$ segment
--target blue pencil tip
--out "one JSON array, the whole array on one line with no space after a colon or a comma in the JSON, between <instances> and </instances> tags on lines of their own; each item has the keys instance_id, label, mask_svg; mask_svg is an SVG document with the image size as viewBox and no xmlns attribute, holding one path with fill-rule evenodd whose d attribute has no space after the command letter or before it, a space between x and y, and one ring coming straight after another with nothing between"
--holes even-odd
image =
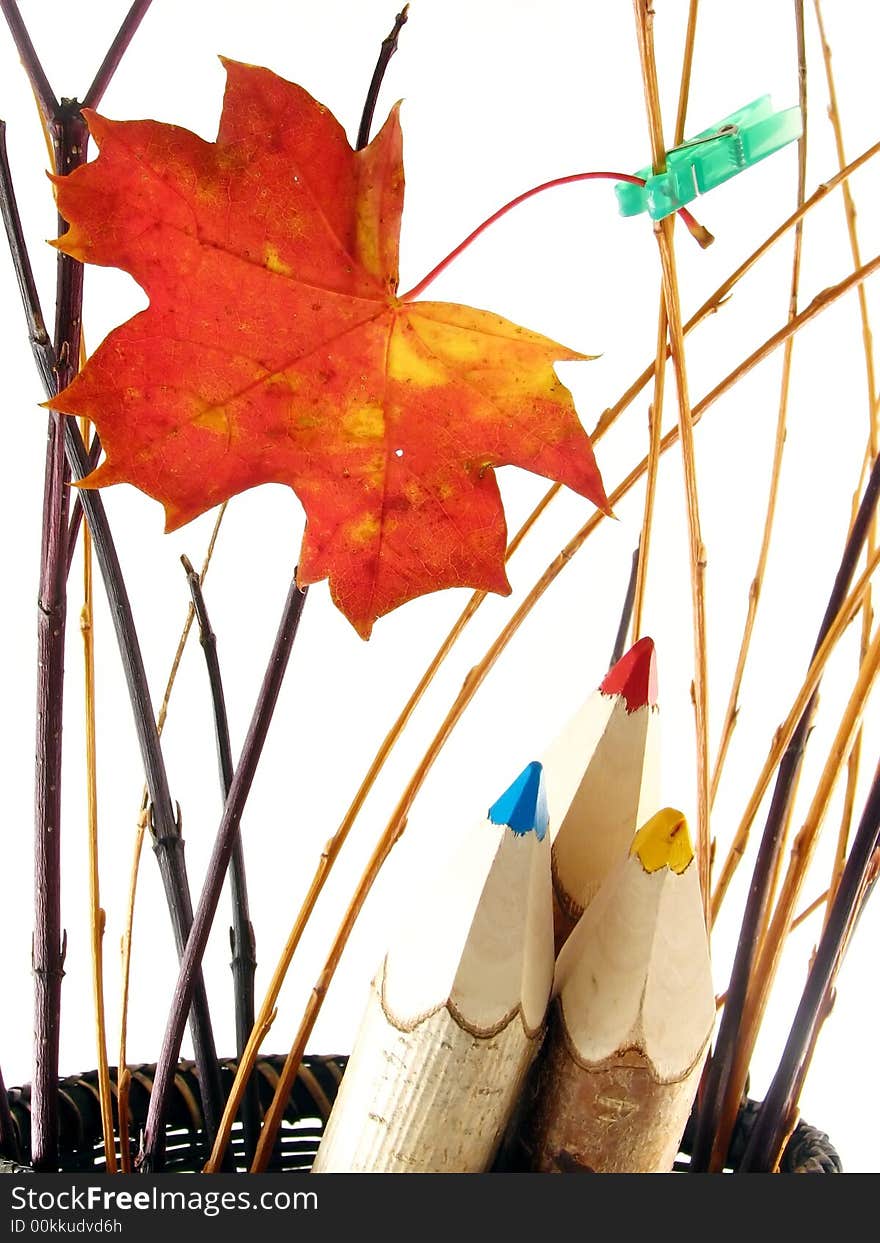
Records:
<instances>
[{"instance_id":1,"label":"blue pencil tip","mask_svg":"<svg viewBox=\"0 0 880 1243\"><path fill-rule=\"evenodd\" d=\"M489 809L488 817L493 824L508 826L518 836L534 831L539 841L543 840L548 827L548 814L542 764L532 761Z\"/></svg>"}]
</instances>

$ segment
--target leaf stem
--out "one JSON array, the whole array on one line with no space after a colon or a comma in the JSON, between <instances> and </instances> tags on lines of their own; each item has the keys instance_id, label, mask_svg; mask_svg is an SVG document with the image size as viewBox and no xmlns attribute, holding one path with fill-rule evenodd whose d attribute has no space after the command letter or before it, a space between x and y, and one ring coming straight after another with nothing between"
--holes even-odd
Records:
<instances>
[{"instance_id":1,"label":"leaf stem","mask_svg":"<svg viewBox=\"0 0 880 1243\"><path fill-rule=\"evenodd\" d=\"M419 282L411 290L399 296L401 301L406 302L417 299L440 274L488 228L519 205L541 193L560 186L594 180L608 180L644 185L646 180L635 175L606 171L591 171L567 175L547 181L520 194L501 207L478 226ZM677 212L693 237L705 248L714 240L705 228L699 224L687 209L682 208Z\"/></svg>"},{"instance_id":2,"label":"leaf stem","mask_svg":"<svg viewBox=\"0 0 880 1243\"><path fill-rule=\"evenodd\" d=\"M403 8L397 15L391 31L381 43L380 51L367 94L360 122L356 143L356 149L363 149L369 143L375 108L389 62L397 50L400 33L408 18L409 4L405 4Z\"/></svg>"},{"instance_id":3,"label":"leaf stem","mask_svg":"<svg viewBox=\"0 0 880 1243\"><path fill-rule=\"evenodd\" d=\"M279 628L214 844L197 910L181 961L179 973L152 1089L140 1167L142 1173L158 1169L161 1161L164 1137L162 1125L186 1019L235 839L272 718L308 591L297 587L295 575L288 593Z\"/></svg>"},{"instance_id":4,"label":"leaf stem","mask_svg":"<svg viewBox=\"0 0 880 1243\"><path fill-rule=\"evenodd\" d=\"M240 1060L254 1024L255 1012L254 984L256 967L255 933L250 916L247 881L240 827L235 833L229 869L232 910L232 925L229 930L232 957L231 966L234 985L236 1052ZM199 576L186 555L180 557L186 574L199 629L199 636L205 659L212 701L221 788L224 804L228 798L234 775L234 768L225 699L215 633L211 625ZM260 1113L257 1081L251 1078L243 1098L242 1117L245 1154L248 1162L253 1155L259 1134Z\"/></svg>"}]
</instances>

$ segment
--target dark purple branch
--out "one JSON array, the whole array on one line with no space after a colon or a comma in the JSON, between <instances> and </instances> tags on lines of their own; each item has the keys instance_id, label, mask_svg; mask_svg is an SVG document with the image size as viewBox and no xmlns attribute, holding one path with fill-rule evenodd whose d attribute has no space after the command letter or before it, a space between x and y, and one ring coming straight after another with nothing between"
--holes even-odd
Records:
<instances>
[{"instance_id":1,"label":"dark purple branch","mask_svg":"<svg viewBox=\"0 0 880 1243\"><path fill-rule=\"evenodd\" d=\"M0 211L7 234L15 272L26 316L29 341L48 392L54 392L54 351L40 307L39 299L12 193L12 181L6 144L6 124L0 119Z\"/></svg>"},{"instance_id":2,"label":"dark purple branch","mask_svg":"<svg viewBox=\"0 0 880 1243\"><path fill-rule=\"evenodd\" d=\"M59 1032L64 949L61 921L61 804L62 748L69 471L65 455L64 416L50 411L45 475L37 620L37 687L35 768L34 877L34 926L32 952L34 987L34 1034L31 1155L35 1170L57 1170ZM83 281L82 264L59 253L57 268L55 337L55 392L68 384L77 371L80 348ZM50 128L59 168L68 173L84 160L87 134L80 114L62 105ZM24 297L29 286L26 276L18 282ZM60 220L61 232L68 226Z\"/></svg>"},{"instance_id":3,"label":"dark purple branch","mask_svg":"<svg viewBox=\"0 0 880 1243\"><path fill-rule=\"evenodd\" d=\"M0 1069L0 1155L15 1162L20 1162L22 1158L18 1132L9 1104L9 1100L2 1073Z\"/></svg>"},{"instance_id":4,"label":"dark purple branch","mask_svg":"<svg viewBox=\"0 0 880 1243\"><path fill-rule=\"evenodd\" d=\"M631 571L611 658L610 668L623 657L634 607L640 548L640 540L632 556Z\"/></svg>"},{"instance_id":5,"label":"dark purple branch","mask_svg":"<svg viewBox=\"0 0 880 1243\"><path fill-rule=\"evenodd\" d=\"M229 871L232 909L232 925L229 930L232 958L237 1056L241 1059L255 1019L255 985L256 958L255 935L250 915L243 847L240 828L234 839ZM204 654L211 694L221 787L225 805L235 775L225 698L215 635L206 606L199 576L187 557L182 555L181 560L186 573L199 630L200 641ZM251 1076L243 1096L241 1114L247 1165L251 1161L258 1141L260 1112L257 1080Z\"/></svg>"},{"instance_id":6,"label":"dark purple branch","mask_svg":"<svg viewBox=\"0 0 880 1243\"><path fill-rule=\"evenodd\" d=\"M848 943L848 931L859 906L880 834L880 767L878 765L859 826L812 965L779 1066L763 1101L747 1148L739 1168L740 1172L770 1172L784 1138L784 1130L795 1104L794 1095L805 1056L812 1046L817 1026L822 1020L824 1005Z\"/></svg>"},{"instance_id":7,"label":"dark purple branch","mask_svg":"<svg viewBox=\"0 0 880 1243\"><path fill-rule=\"evenodd\" d=\"M82 502L79 490L74 494L68 530L67 575L69 577L83 516ZM92 436L88 448L88 461L89 469L93 470L97 467L102 451L100 439L95 431Z\"/></svg>"},{"instance_id":8,"label":"dark purple branch","mask_svg":"<svg viewBox=\"0 0 880 1243\"><path fill-rule=\"evenodd\" d=\"M21 61L31 85L44 123L48 130L59 113L59 104L45 74L22 18L15 0L0 0L0 8L6 20Z\"/></svg>"},{"instance_id":9,"label":"dark purple branch","mask_svg":"<svg viewBox=\"0 0 880 1243\"><path fill-rule=\"evenodd\" d=\"M408 17L408 3L397 15L393 28L383 41L368 91L360 123L356 144L358 151L369 143L375 108L388 64L397 49L400 32Z\"/></svg>"},{"instance_id":10,"label":"dark purple branch","mask_svg":"<svg viewBox=\"0 0 880 1243\"><path fill-rule=\"evenodd\" d=\"M99 490L82 490L80 494L106 590L132 706L150 800L150 830L170 914L178 957L182 956L192 922L191 894L185 863L181 825L174 812L142 656L130 604ZM222 1087L206 992L200 970L195 981L191 1019L191 1032L201 1088L206 1130L212 1136L216 1131L222 1111ZM74 479L80 480L89 472L88 455L75 419L65 418L66 448Z\"/></svg>"},{"instance_id":11,"label":"dark purple branch","mask_svg":"<svg viewBox=\"0 0 880 1243\"><path fill-rule=\"evenodd\" d=\"M207 870L205 881L183 957L153 1084L142 1152L139 1164L142 1173L160 1169L164 1145L164 1118L194 984L205 949L243 812L273 715L306 598L306 589L299 590L294 575L285 604L280 625L249 729L226 803Z\"/></svg>"},{"instance_id":12,"label":"dark purple branch","mask_svg":"<svg viewBox=\"0 0 880 1243\"><path fill-rule=\"evenodd\" d=\"M140 24L151 4L152 0L135 0L121 26L82 101L82 107L97 108L106 89L118 68L119 64Z\"/></svg>"},{"instance_id":13,"label":"dark purple branch","mask_svg":"<svg viewBox=\"0 0 880 1243\"><path fill-rule=\"evenodd\" d=\"M763 925L781 845L782 831L787 819L806 745L818 705L818 687L804 711L779 766L775 787L756 861L742 922L742 927L719 1031L704 1083L691 1162L695 1173L708 1169L715 1140L731 1085L731 1075L739 1038L744 1006L757 953L756 932ZM880 495L880 461L879 457L873 467L853 526L845 546L836 578L814 647L814 658L846 598Z\"/></svg>"},{"instance_id":14,"label":"dark purple branch","mask_svg":"<svg viewBox=\"0 0 880 1243\"><path fill-rule=\"evenodd\" d=\"M78 494L91 531L123 663L151 804L151 829L179 955L182 951L192 920L192 905L183 855L183 843L173 807L138 638L125 584L100 494L91 490ZM67 382L80 347L72 348L72 326L79 313L62 317L60 339L65 350L63 370L60 353L33 331L43 321L8 166L0 161L0 204L39 371L48 397L53 395ZM209 1131L217 1126L221 1111L222 1091L206 995L200 974L195 989L192 1017L193 1044L201 1082L206 1125ZM35 966L37 985L43 992L39 1009L46 1015L43 1064L57 1041L57 994L62 973L56 943L41 936L35 938ZM63 429L64 448L74 480L81 479L92 470L76 420L54 415L58 427ZM52 857L37 862L38 886L37 911L40 921L46 917L45 905L56 906L57 882L39 879ZM84 155L86 130L73 104L67 104L61 110L57 143L67 142L65 125L78 125L75 136ZM48 1087L48 1070L39 1075L41 1087L34 1092L51 1102L55 1097ZM75 273L65 272L65 289L71 293L76 287ZM38 788L48 785L38 762ZM39 1124L48 1134L52 1133L48 1120ZM54 846L58 831L46 841ZM54 943L56 952L43 961ZM52 672L57 676L57 659ZM67 166L66 154L60 166Z\"/></svg>"}]
</instances>

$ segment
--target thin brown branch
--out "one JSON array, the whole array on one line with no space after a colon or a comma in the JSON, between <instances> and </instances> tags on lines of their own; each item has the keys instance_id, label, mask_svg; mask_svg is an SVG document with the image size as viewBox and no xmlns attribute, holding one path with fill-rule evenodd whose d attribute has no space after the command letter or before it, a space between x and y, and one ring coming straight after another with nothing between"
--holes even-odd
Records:
<instances>
[{"instance_id":1,"label":"thin brown branch","mask_svg":"<svg viewBox=\"0 0 880 1243\"><path fill-rule=\"evenodd\" d=\"M869 435L868 455L871 462L876 458L878 447L877 406L873 338L866 292L863 287L859 291L859 305L868 403ZM833 896L842 877L854 809L861 754L862 734L860 730L853 747L848 764L847 784L830 887ZM828 114L834 136L839 167L845 166L846 160L842 124L838 105L831 50L824 24L820 0L814 0L814 8L821 41L829 100ZM854 268L861 265L861 249L858 234L857 215L853 194L847 182L843 184L843 200L848 235ZM872 600L869 594L864 604L861 647L861 660L865 656L873 622ZM869 531L867 550L869 556L876 544L876 522ZM826 913L826 922L830 915L830 903Z\"/></svg>"},{"instance_id":2,"label":"thin brown branch","mask_svg":"<svg viewBox=\"0 0 880 1243\"><path fill-rule=\"evenodd\" d=\"M676 120L674 134L673 144L676 148L684 141L695 45L699 0L690 0L684 50Z\"/></svg>"},{"instance_id":3,"label":"thin brown branch","mask_svg":"<svg viewBox=\"0 0 880 1243\"><path fill-rule=\"evenodd\" d=\"M649 449L649 463L646 481L643 520L640 537L633 612L633 641L641 636L648 567L656 495L665 383L665 366L668 350L668 325L664 294L661 290L654 374L654 395L648 413ZM673 146L683 143L692 70L699 0L690 0Z\"/></svg>"},{"instance_id":4,"label":"thin brown branch","mask_svg":"<svg viewBox=\"0 0 880 1243\"><path fill-rule=\"evenodd\" d=\"M691 406L689 395L680 300L673 239L673 220L669 217L655 226L663 276L663 288L672 362L676 380L680 437L686 496L691 578L694 649L694 682L693 695L695 711L697 798L697 851L704 904L708 910L710 887L710 837L709 814L707 645L705 598L706 553L701 533ZM654 167L662 171L665 166L665 152L653 36L654 14L649 0L633 0L637 35Z\"/></svg>"},{"instance_id":5,"label":"thin brown branch","mask_svg":"<svg viewBox=\"0 0 880 1243\"><path fill-rule=\"evenodd\" d=\"M712 920L714 924L736 869L746 850L752 825L775 772L790 743L796 727L818 686L826 663L841 637L854 619L857 609L861 607L872 577L880 563L880 556L875 552L815 653L804 681L783 724L776 730L768 754L745 807L713 893Z\"/></svg>"},{"instance_id":6,"label":"thin brown branch","mask_svg":"<svg viewBox=\"0 0 880 1243\"><path fill-rule=\"evenodd\" d=\"M826 889L796 916L791 922L789 926L789 934L793 932L799 927L816 911L828 902L830 894L830 890Z\"/></svg>"},{"instance_id":7,"label":"thin brown branch","mask_svg":"<svg viewBox=\"0 0 880 1243\"><path fill-rule=\"evenodd\" d=\"M787 422L794 342L793 336L786 342L783 357L773 456L761 541L755 571L749 588L746 617L712 773L710 788L710 806L714 803L732 736L739 717L739 700L752 639L772 541L787 432ZM798 148L797 207L802 209L806 196L807 136L807 79L805 38L803 16L803 0L795 0L795 11L799 96L803 126ZM789 319L797 316L802 255L803 221L799 220L795 227L789 303Z\"/></svg>"},{"instance_id":8,"label":"thin brown branch","mask_svg":"<svg viewBox=\"0 0 880 1243\"><path fill-rule=\"evenodd\" d=\"M97 1066L100 1107L107 1173L116 1173L116 1165L112 1102L107 1044L104 997L103 946L105 915L100 903L98 836L97 758L91 538L87 526L83 532L83 603L80 620L80 628L83 640L87 806L90 930Z\"/></svg>"}]
</instances>

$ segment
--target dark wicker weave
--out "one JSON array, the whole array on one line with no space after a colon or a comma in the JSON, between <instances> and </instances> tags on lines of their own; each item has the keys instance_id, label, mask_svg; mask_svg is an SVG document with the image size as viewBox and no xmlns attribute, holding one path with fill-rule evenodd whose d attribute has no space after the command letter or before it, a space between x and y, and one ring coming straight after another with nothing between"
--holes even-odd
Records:
<instances>
[{"instance_id":1,"label":"dark wicker weave","mask_svg":"<svg viewBox=\"0 0 880 1243\"><path fill-rule=\"evenodd\" d=\"M310 1170L347 1058L308 1056L301 1067L277 1139L270 1168L273 1172ZM59 1167L62 1172L102 1171L106 1168L101 1124L97 1071L91 1071L60 1080L60 1122ZM167 1120L165 1169L170 1172L199 1172L210 1153L202 1116L199 1085L193 1062L181 1061L178 1067ZM137 1153L141 1129L145 1124L155 1065L130 1066L132 1079L129 1100L131 1152ZM28 1161L30 1148L30 1088L12 1088L7 1094L23 1160ZM285 1059L283 1055L260 1058L255 1068L262 1111L269 1107ZM236 1168L245 1169L241 1123L237 1121L232 1130L231 1145ZM230 1091L237 1064L234 1058L220 1061L224 1095ZM114 1123L119 1124L116 1108L116 1067L110 1070L114 1099Z\"/></svg>"},{"instance_id":2,"label":"dark wicker weave","mask_svg":"<svg viewBox=\"0 0 880 1243\"><path fill-rule=\"evenodd\" d=\"M307 1056L295 1083L269 1167L272 1172L304 1172L310 1169L346 1065L346 1056ZM96 1070L60 1081L60 1168L63 1172L104 1171L105 1164ZM201 1111L199 1086L193 1062L180 1062L168 1114L165 1169L170 1172L198 1172L210 1154ZM785 1148L780 1167L784 1173L840 1173L841 1160L825 1134L801 1121ZM132 1153L137 1151L141 1129L145 1123L155 1065L131 1066L130 1113L130 1140ZM28 1161L30 1136L30 1090L26 1087L10 1089L8 1096L22 1160ZM260 1058L255 1068L262 1111L268 1108L285 1059L280 1055ZM741 1109L730 1147L730 1167L734 1170L745 1149L759 1104L749 1099ZM236 1122L232 1130L231 1147L236 1169L245 1169L241 1123ZM224 1094L228 1093L237 1067L234 1058L220 1062ZM682 1154L688 1157L690 1127L682 1140ZM110 1070L115 1104L116 1068ZM10 1165L0 1160L0 1174ZM675 1168L687 1169L685 1159ZM516 1168L513 1160L506 1168Z\"/></svg>"}]
</instances>

